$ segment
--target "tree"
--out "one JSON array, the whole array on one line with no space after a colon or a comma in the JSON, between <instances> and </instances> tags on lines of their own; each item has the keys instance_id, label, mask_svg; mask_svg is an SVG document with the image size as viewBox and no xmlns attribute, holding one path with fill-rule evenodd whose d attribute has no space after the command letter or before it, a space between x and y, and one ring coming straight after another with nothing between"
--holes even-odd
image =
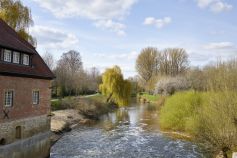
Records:
<instances>
[{"instance_id":1,"label":"tree","mask_svg":"<svg viewBox=\"0 0 237 158\"><path fill-rule=\"evenodd\" d=\"M96 67L92 67L87 73L87 79L89 82L87 86L89 91L92 92L98 92L99 84L101 84L101 77L100 72Z\"/></svg>"},{"instance_id":2,"label":"tree","mask_svg":"<svg viewBox=\"0 0 237 158\"><path fill-rule=\"evenodd\" d=\"M55 63L54 58L52 54L48 52L47 52L42 56L44 57L42 57L44 61L51 70L53 70L54 66Z\"/></svg>"},{"instance_id":3,"label":"tree","mask_svg":"<svg viewBox=\"0 0 237 158\"><path fill-rule=\"evenodd\" d=\"M119 105L120 106L125 106L129 104L130 95L131 91L131 85L129 81L128 80L124 80L123 77L121 70L118 66L114 66L113 68L106 69L106 70L102 75L102 84L100 84L100 90L104 96L105 95L107 98L107 102L113 102Z\"/></svg>"},{"instance_id":4,"label":"tree","mask_svg":"<svg viewBox=\"0 0 237 158\"><path fill-rule=\"evenodd\" d=\"M30 9L28 7L24 6L20 0L1 0L0 3L0 18L2 19L18 33L22 38L26 40L33 45L37 46L36 45L36 41L29 33L29 28L32 24L33 26L33 20L32 18Z\"/></svg>"},{"instance_id":5,"label":"tree","mask_svg":"<svg viewBox=\"0 0 237 158\"><path fill-rule=\"evenodd\" d=\"M181 48L166 48L158 58L159 70L157 71L159 71L161 75L176 76L184 73L186 70L188 66L188 56L185 50Z\"/></svg>"},{"instance_id":6,"label":"tree","mask_svg":"<svg viewBox=\"0 0 237 158\"><path fill-rule=\"evenodd\" d=\"M80 82L79 78L81 73L83 72L83 69L81 57L79 52L72 50L71 50L68 52L63 54L57 64L57 66L55 72L57 77L57 81L61 88L62 96L67 95L71 95L73 92L77 94L80 89L81 84L77 83Z\"/></svg>"},{"instance_id":7,"label":"tree","mask_svg":"<svg viewBox=\"0 0 237 158\"><path fill-rule=\"evenodd\" d=\"M207 91L208 85L207 80L207 76L203 70L197 67L192 67L194 68L190 68L187 72L187 76L186 74L188 80L190 83L191 88L195 90L196 91Z\"/></svg>"},{"instance_id":8,"label":"tree","mask_svg":"<svg viewBox=\"0 0 237 158\"><path fill-rule=\"evenodd\" d=\"M137 58L136 63L136 69L138 73L142 80L144 80L146 90L150 90L154 83L155 77L158 73L158 64L157 59L159 52L157 49L158 48L148 47L144 49L143 49Z\"/></svg>"}]
</instances>

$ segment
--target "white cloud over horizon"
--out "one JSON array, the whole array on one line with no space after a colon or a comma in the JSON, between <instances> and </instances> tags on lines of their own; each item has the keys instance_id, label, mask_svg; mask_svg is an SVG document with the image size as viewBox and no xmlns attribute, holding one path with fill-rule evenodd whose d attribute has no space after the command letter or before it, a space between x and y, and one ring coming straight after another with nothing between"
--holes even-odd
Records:
<instances>
[{"instance_id":1,"label":"white cloud over horizon","mask_svg":"<svg viewBox=\"0 0 237 158\"><path fill-rule=\"evenodd\" d=\"M124 31L126 27L127 26L123 24L118 22L115 22L111 20L99 20L101 21L97 21L95 24L96 27L104 29L107 29L111 31L116 33L117 35L122 36L126 35L125 31Z\"/></svg>"},{"instance_id":2,"label":"white cloud over horizon","mask_svg":"<svg viewBox=\"0 0 237 158\"><path fill-rule=\"evenodd\" d=\"M100 28L107 29L114 32L119 35L124 35L126 26L120 22L124 17L128 15L130 10L132 7L137 1L138 0L119 0L115 1L107 0L92 0L88 1L82 0L69 0L65 1L53 0L33 0L36 2L43 8L51 12L55 17L60 18L70 18L79 17L91 20L95 25L96 26Z\"/></svg>"},{"instance_id":3,"label":"white cloud over horizon","mask_svg":"<svg viewBox=\"0 0 237 158\"><path fill-rule=\"evenodd\" d=\"M227 3L223 0L196 0L198 7L202 8L200 9L204 9L208 8L211 11L215 13L218 13L226 11L230 11L233 7L231 4Z\"/></svg>"},{"instance_id":4,"label":"white cloud over horizon","mask_svg":"<svg viewBox=\"0 0 237 158\"><path fill-rule=\"evenodd\" d=\"M213 43L209 43L203 46L204 49L211 50L217 50L230 49L234 48L234 44L231 42L211 42Z\"/></svg>"},{"instance_id":5,"label":"white cloud over horizon","mask_svg":"<svg viewBox=\"0 0 237 158\"><path fill-rule=\"evenodd\" d=\"M147 17L146 19L145 17L144 24L145 25L153 25L159 29L160 29L166 26L172 22L172 18L170 17L166 17L159 19L157 19L153 17Z\"/></svg>"},{"instance_id":6,"label":"white cloud over horizon","mask_svg":"<svg viewBox=\"0 0 237 158\"><path fill-rule=\"evenodd\" d=\"M135 63L136 59L139 54L139 52L135 51L129 51L131 52L117 53L92 53L90 56L84 57L89 60L86 60L91 62L85 62L85 67L97 67L102 72L107 68L109 68L116 65L120 66L121 70L122 70L124 75L126 78L129 77L133 76L136 72L135 69Z\"/></svg>"},{"instance_id":7,"label":"white cloud over horizon","mask_svg":"<svg viewBox=\"0 0 237 158\"><path fill-rule=\"evenodd\" d=\"M53 28L46 26L36 25L30 28L30 32L33 36L37 38L37 42L39 47L41 47L45 49L44 51L59 50L64 51L62 50L67 50L71 48L79 43L79 40L76 35L66 32L63 30Z\"/></svg>"}]
</instances>

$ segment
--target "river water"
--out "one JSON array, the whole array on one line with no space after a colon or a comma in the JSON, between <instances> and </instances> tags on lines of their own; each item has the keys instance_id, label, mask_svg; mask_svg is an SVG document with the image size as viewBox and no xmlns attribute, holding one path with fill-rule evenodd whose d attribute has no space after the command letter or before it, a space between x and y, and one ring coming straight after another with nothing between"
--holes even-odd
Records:
<instances>
[{"instance_id":1,"label":"river water","mask_svg":"<svg viewBox=\"0 0 237 158\"><path fill-rule=\"evenodd\" d=\"M205 157L204 155L198 146L191 142L171 138L160 132L158 124L158 113L156 107L152 105L140 105L134 104L126 108L121 108L112 113L103 116L99 122L93 125L86 127L80 127L68 133L59 140L51 149L51 157L54 158L157 158L201 158Z\"/></svg>"}]
</instances>

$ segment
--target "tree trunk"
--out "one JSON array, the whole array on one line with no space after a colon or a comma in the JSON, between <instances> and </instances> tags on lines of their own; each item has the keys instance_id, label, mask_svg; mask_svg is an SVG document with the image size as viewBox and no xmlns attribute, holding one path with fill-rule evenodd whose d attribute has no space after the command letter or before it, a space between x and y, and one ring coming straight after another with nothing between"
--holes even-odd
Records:
<instances>
[{"instance_id":1,"label":"tree trunk","mask_svg":"<svg viewBox=\"0 0 237 158\"><path fill-rule=\"evenodd\" d=\"M110 100L113 94L112 92L107 99L106 103L107 101L107 104Z\"/></svg>"}]
</instances>

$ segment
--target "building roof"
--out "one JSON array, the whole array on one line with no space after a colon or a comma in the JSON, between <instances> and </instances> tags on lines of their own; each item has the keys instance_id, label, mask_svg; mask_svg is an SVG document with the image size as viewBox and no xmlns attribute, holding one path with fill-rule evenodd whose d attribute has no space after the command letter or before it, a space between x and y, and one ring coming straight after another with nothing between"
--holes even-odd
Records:
<instances>
[{"instance_id":1,"label":"building roof","mask_svg":"<svg viewBox=\"0 0 237 158\"><path fill-rule=\"evenodd\" d=\"M31 62L31 66L27 66L15 64L7 63L0 61L0 75L1 75L22 76L36 78L51 79L55 78L54 74L52 72L45 63L41 57L32 45L25 40L20 37L16 32L1 19L0 20L0 52L2 47L3 48L12 50L17 51L31 55L32 60Z\"/></svg>"}]
</instances>

